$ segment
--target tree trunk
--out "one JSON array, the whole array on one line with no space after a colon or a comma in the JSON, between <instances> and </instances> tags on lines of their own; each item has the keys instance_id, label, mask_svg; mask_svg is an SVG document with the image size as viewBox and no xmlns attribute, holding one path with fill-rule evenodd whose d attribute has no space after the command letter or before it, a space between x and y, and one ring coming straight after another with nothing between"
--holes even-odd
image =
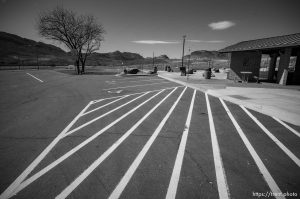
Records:
<instances>
[{"instance_id":1,"label":"tree trunk","mask_svg":"<svg viewBox=\"0 0 300 199\"><path fill-rule=\"evenodd\" d=\"M77 73L79 76L80 72L79 59L77 59L75 63L77 69Z\"/></svg>"},{"instance_id":2,"label":"tree trunk","mask_svg":"<svg viewBox=\"0 0 300 199\"><path fill-rule=\"evenodd\" d=\"M85 62L83 61L81 62L82 66L82 71L80 72L85 73Z\"/></svg>"}]
</instances>

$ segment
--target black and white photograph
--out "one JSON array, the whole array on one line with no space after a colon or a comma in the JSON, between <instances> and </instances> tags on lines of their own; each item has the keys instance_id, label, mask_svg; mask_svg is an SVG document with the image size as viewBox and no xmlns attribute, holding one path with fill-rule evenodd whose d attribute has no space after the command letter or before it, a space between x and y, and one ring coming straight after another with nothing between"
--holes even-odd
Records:
<instances>
[{"instance_id":1,"label":"black and white photograph","mask_svg":"<svg viewBox=\"0 0 300 199\"><path fill-rule=\"evenodd\" d=\"M300 1L296 0L0 0L0 199L205 199L300 199Z\"/></svg>"}]
</instances>

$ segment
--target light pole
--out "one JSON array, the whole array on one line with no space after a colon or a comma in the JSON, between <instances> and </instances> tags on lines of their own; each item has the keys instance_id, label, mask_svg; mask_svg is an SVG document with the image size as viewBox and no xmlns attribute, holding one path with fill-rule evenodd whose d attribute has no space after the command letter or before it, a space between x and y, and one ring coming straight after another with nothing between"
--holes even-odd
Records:
<instances>
[{"instance_id":1,"label":"light pole","mask_svg":"<svg viewBox=\"0 0 300 199\"><path fill-rule=\"evenodd\" d=\"M184 35L183 38L183 44L182 57L182 73L184 69L184 63L183 65L184 59L184 51L185 43L186 35Z\"/></svg>"},{"instance_id":2,"label":"light pole","mask_svg":"<svg viewBox=\"0 0 300 199\"><path fill-rule=\"evenodd\" d=\"M187 67L188 65L187 70L187 81L189 77L189 67L190 63L191 53L190 54L191 49L189 47L189 56L188 63Z\"/></svg>"},{"instance_id":3,"label":"light pole","mask_svg":"<svg viewBox=\"0 0 300 199\"><path fill-rule=\"evenodd\" d=\"M153 57L152 61L153 67L154 69L154 51L153 53Z\"/></svg>"}]
</instances>

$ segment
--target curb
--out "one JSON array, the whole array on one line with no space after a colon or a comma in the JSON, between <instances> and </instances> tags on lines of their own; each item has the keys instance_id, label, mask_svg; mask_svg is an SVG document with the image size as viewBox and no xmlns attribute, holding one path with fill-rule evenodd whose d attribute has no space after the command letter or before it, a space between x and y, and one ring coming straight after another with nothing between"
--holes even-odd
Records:
<instances>
[{"instance_id":1,"label":"curb","mask_svg":"<svg viewBox=\"0 0 300 199\"><path fill-rule=\"evenodd\" d=\"M238 105L241 105L247 108L258 112L267 115L271 117L275 117L281 120L295 125L300 126L300 116L296 114L291 113L287 113L279 108L272 106L261 105L236 99L226 96L221 96L214 93L213 94L214 90L210 89L203 89L189 83L184 82L160 75L157 76L176 83L177 83L190 88L198 90L204 93L206 93L210 95Z\"/></svg>"},{"instance_id":2,"label":"curb","mask_svg":"<svg viewBox=\"0 0 300 199\"><path fill-rule=\"evenodd\" d=\"M116 76L128 77L135 76L159 76L156 74L117 74Z\"/></svg>"}]
</instances>

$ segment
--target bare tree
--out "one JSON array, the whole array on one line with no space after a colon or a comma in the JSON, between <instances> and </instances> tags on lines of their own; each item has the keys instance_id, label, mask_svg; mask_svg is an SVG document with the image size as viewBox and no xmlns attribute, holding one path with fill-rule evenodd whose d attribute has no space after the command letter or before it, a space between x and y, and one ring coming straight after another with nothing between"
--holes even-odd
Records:
<instances>
[{"instance_id":1,"label":"bare tree","mask_svg":"<svg viewBox=\"0 0 300 199\"><path fill-rule=\"evenodd\" d=\"M75 59L75 65L76 65L78 74L85 72L85 65L87 57L93 52L99 49L102 41L103 41L103 35L105 32L104 28L99 24L97 23L95 18L91 15L78 15L74 12L61 7L57 7L50 11L41 13L38 18L37 24L38 30L40 35L48 39L54 40L64 44L69 48ZM82 66L80 71L80 62Z\"/></svg>"}]
</instances>

